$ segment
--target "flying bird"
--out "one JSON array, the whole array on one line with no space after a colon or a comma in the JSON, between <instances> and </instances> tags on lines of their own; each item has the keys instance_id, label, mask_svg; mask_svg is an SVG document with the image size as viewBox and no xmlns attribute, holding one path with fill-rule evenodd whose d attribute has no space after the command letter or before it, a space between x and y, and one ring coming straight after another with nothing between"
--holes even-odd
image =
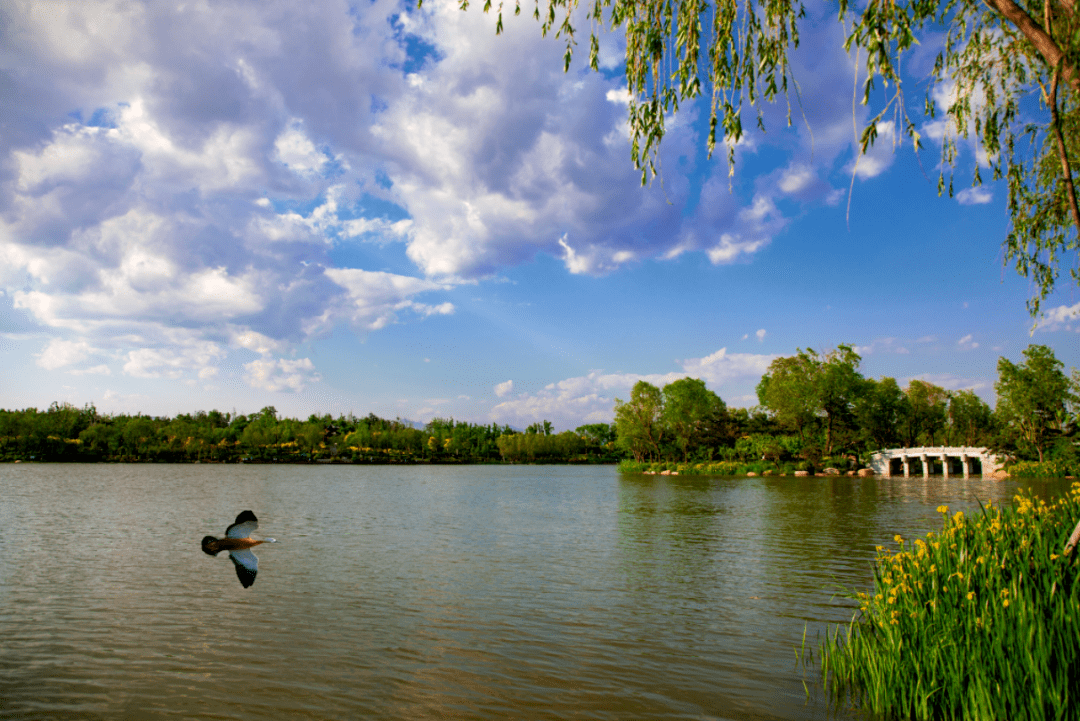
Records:
<instances>
[{"instance_id":1,"label":"flying bird","mask_svg":"<svg viewBox=\"0 0 1080 721\"><path fill-rule=\"evenodd\" d=\"M229 551L229 557L235 566L237 575L243 587L248 588L254 583L258 568L258 559L250 549L259 544L277 542L272 538L258 540L251 538L251 534L258 528L258 520L252 511L246 510L238 515L234 523L227 527L224 538L220 539L210 536L205 536L201 543L202 550L209 555L215 556L222 551Z\"/></svg>"}]
</instances>

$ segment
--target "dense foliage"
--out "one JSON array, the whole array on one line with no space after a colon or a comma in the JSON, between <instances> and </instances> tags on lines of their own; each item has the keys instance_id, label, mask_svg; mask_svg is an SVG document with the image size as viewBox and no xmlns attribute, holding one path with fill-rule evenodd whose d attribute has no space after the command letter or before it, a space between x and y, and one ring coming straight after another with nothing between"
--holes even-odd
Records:
<instances>
[{"instance_id":1,"label":"dense foliage","mask_svg":"<svg viewBox=\"0 0 1080 721\"><path fill-rule=\"evenodd\" d=\"M1014 507L987 507L971 520L940 506L944 519L942 532L909 542L897 535L897 553L878 547L873 592L854 594L860 610L849 626L828 637L822 650L822 672L838 698L851 694L869 711L890 718L935 719L1080 719L1080 563L1065 549L1080 513L1080 484L1074 484L1070 493L1048 504L1027 494L1018 495Z\"/></svg>"},{"instance_id":2,"label":"dense foliage","mask_svg":"<svg viewBox=\"0 0 1080 721\"><path fill-rule=\"evenodd\" d=\"M280 417L272 406L248 416L213 411L179 415L174 418L99 414L92 405L81 408L55 403L43 413L33 408L20 411L0 410L0 460L74 461L243 462L300 462L323 461L391 463L432 462L442 463L516 461L594 462L615 460L613 431L605 424L593 424L555 435L549 422L534 424L521 433L507 426L471 424L436 418L421 429L400 420L386 420L373 415L362 418L311 415L306 421Z\"/></svg>"},{"instance_id":3,"label":"dense foliage","mask_svg":"<svg viewBox=\"0 0 1080 721\"><path fill-rule=\"evenodd\" d=\"M659 388L645 381L637 382L628 401L615 400L617 446L630 457L624 464L626 470L662 469L696 472L789 472L833 467L843 471L865 464L870 453L883 448L931 446L984 446L1019 461L1012 466L1017 475L1080 475L1080 374L1068 378L1050 348L1035 344L1024 351L1025 361L1017 365L1003 358L999 361L998 404L994 410L972 391L950 391L923 380L913 379L902 389L894 378L868 379L859 372L860 356L847 344L836 349L822 354L810 349L774 360L757 386L758 408L732 411L700 381L686 378Z\"/></svg>"}]
</instances>

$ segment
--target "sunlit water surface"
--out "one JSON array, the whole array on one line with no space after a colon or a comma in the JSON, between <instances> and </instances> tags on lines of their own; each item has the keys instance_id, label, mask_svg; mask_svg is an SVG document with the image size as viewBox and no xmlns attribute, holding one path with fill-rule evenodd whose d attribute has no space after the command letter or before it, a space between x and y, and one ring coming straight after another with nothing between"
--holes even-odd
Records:
<instances>
[{"instance_id":1,"label":"sunlit water surface","mask_svg":"<svg viewBox=\"0 0 1080 721\"><path fill-rule=\"evenodd\" d=\"M811 647L828 623L850 620L851 606L837 590L868 586L874 545L940 528L939 503L973 511L979 500L1010 501L1018 484L978 480L623 477L612 467L513 466L409 467L29 464L0 466L0 718L54 718L689 719L855 719L857 711L828 707L815 670L796 665L796 653L805 629ZM226 554L211 559L199 549L203 535L218 535L245 508L257 513L261 533L280 542L255 549L261 561L256 584L242 589ZM1048 496L1061 493L1067 481L1035 486Z\"/></svg>"}]
</instances>

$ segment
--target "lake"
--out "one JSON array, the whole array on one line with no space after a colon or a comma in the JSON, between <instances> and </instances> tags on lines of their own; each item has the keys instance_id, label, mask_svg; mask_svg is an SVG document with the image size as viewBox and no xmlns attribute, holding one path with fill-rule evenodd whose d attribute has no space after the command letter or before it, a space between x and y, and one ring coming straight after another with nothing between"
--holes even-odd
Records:
<instances>
[{"instance_id":1,"label":"lake","mask_svg":"<svg viewBox=\"0 0 1080 721\"><path fill-rule=\"evenodd\" d=\"M285 718L460 719L856 719L855 710L827 708L816 672L798 667L795 652L805 630L812 646L827 624L850 620L853 605L836 593L842 588L868 588L875 545L941 528L937 505L972 511L980 501L1008 502L1021 484L1010 481L848 478L716 478L621 475L612 467L518 466L5 465L0 466L0 719ZM280 542L256 547L260 568L254 586L243 589L226 554L211 558L199 549L203 535L218 535L245 508L259 516L259 534ZM1069 485L1065 480L1034 484L1039 492L1056 496Z\"/></svg>"}]
</instances>

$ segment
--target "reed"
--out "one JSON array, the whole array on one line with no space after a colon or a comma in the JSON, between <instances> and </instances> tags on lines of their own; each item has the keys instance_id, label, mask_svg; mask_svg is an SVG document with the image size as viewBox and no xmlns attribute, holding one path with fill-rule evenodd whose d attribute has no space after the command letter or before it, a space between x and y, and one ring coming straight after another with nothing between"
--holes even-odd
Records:
<instances>
[{"instance_id":1,"label":"reed","mask_svg":"<svg viewBox=\"0 0 1080 721\"><path fill-rule=\"evenodd\" d=\"M1049 503L1023 491L1010 507L987 506L969 519L961 511L950 516L946 506L937 508L944 516L943 531L910 542L896 535L897 551L878 547L873 593L854 593L860 607L849 624L827 634L820 650L825 685L836 702L849 701L884 717L924 719L1080 719L1080 565L1076 553L1063 550L1080 515L1080 483L1076 483L1068 494Z\"/></svg>"}]
</instances>

